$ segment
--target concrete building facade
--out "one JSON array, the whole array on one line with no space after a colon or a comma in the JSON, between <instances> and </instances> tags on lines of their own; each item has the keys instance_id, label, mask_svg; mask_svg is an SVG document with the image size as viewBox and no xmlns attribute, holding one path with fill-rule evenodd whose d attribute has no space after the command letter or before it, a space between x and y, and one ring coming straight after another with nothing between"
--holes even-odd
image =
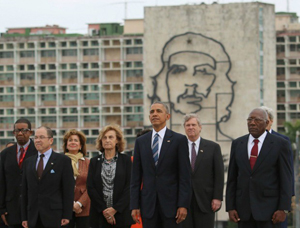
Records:
<instances>
[{"instance_id":1,"label":"concrete building facade","mask_svg":"<svg viewBox=\"0 0 300 228\"><path fill-rule=\"evenodd\" d=\"M123 27L115 23L110 25L106 24L98 24L100 33L89 36L84 36L76 34L54 35L33 35L23 32L2 34L0 41L0 146L1 151L7 142L14 139L12 132L14 122L21 117L26 117L33 123L33 129L41 125L46 125L52 128L55 134L54 141L54 148L57 152L62 150L62 136L69 128L75 128L83 131L87 136L88 151L95 151L95 141L101 128L108 124L117 124L122 127L127 141L127 150L132 150L136 133L143 128L143 39L142 35L123 34ZM118 28L113 31L107 29L105 34L101 34L104 28Z\"/></svg>"},{"instance_id":2,"label":"concrete building facade","mask_svg":"<svg viewBox=\"0 0 300 228\"><path fill-rule=\"evenodd\" d=\"M277 87L277 108L278 130L284 132L284 122L288 121L292 123L300 119L300 24L298 20L298 16L294 13L281 12L276 14L276 51Z\"/></svg>"}]
</instances>

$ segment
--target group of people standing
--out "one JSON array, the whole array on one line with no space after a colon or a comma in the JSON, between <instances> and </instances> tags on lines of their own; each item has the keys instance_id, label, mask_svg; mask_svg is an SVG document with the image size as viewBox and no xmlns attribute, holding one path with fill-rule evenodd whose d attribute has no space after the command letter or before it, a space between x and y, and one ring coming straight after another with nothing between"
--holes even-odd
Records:
<instances>
[{"instance_id":1,"label":"group of people standing","mask_svg":"<svg viewBox=\"0 0 300 228\"><path fill-rule=\"evenodd\" d=\"M86 158L86 139L83 133L74 129L67 131L63 138L63 155L52 150L53 138L52 130L45 126L37 127L34 136L34 140L30 139L33 133L30 122L23 118L16 121L13 132L17 142L0 153L0 212L3 222L11 228L56 228L60 227L95 228L109 228L114 227L129 228L133 224L143 222L143 228L214 228L215 213L221 208L223 198L224 176L224 166L220 145L199 136L203 128L197 114L188 114L184 116L184 126L186 137L165 127L171 116L167 105L161 102L156 102L151 105L149 118L153 128L136 139L132 164L130 157L122 153L125 148L125 140L119 126L109 125L102 128L96 141L96 147L101 153L90 160ZM247 119L249 134L233 141L231 151L226 194L226 209L229 213L230 220L238 223L239 228L274 228L282 225L290 208L293 185L293 177L290 145L287 140L269 133L267 127L270 121L266 109L258 108L252 111Z\"/></svg>"}]
</instances>

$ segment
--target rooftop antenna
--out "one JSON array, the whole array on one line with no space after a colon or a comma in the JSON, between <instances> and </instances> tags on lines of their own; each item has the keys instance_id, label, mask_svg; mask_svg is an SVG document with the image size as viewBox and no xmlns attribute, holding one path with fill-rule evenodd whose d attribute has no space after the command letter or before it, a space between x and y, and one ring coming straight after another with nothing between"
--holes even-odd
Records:
<instances>
[{"instance_id":1,"label":"rooftop antenna","mask_svg":"<svg viewBox=\"0 0 300 228\"><path fill-rule=\"evenodd\" d=\"M111 3L110 5L117 4L124 4L124 19L127 19L127 4L130 3L140 3L144 1L124 1L122 2Z\"/></svg>"}]
</instances>

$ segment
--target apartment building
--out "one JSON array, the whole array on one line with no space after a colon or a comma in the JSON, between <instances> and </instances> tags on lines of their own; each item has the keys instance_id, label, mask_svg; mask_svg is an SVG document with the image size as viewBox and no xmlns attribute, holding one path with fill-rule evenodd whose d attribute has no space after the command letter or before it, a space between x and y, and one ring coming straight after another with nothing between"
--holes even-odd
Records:
<instances>
[{"instance_id":1,"label":"apartment building","mask_svg":"<svg viewBox=\"0 0 300 228\"><path fill-rule=\"evenodd\" d=\"M99 129L108 124L119 124L124 132L127 143L127 151L132 150L136 134L143 128L143 38L142 33L143 29L141 20L127 20L123 26L117 23L95 24L88 24L89 35L73 34L66 34L64 29L56 25L52 26L25 28L9 28L0 38L0 150L2 150L7 142L13 140L13 124L19 117L26 117L31 121L33 130L42 124L51 127L54 132L54 149L62 152L62 137L67 130L73 128L83 131L87 137L87 147L89 151L95 151L95 141L99 133Z\"/></svg>"},{"instance_id":2,"label":"apartment building","mask_svg":"<svg viewBox=\"0 0 300 228\"><path fill-rule=\"evenodd\" d=\"M281 12L276 14L276 33L277 39L276 41L277 61L277 123L279 131L284 131L284 121L294 122L300 119L300 24L296 13L291 13Z\"/></svg>"}]
</instances>

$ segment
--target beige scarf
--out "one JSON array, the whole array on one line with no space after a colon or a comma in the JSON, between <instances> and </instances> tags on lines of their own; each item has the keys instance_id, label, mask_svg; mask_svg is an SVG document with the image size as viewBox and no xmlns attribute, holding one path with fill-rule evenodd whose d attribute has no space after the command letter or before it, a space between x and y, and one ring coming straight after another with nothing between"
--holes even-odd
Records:
<instances>
[{"instance_id":1,"label":"beige scarf","mask_svg":"<svg viewBox=\"0 0 300 228\"><path fill-rule=\"evenodd\" d=\"M71 158L72 162L72 166L74 174L74 176L77 176L75 177L79 176L79 172L77 166L78 160L82 158L83 158L83 154L79 152L80 153L75 154L67 153L64 154L67 156L70 158Z\"/></svg>"}]
</instances>

